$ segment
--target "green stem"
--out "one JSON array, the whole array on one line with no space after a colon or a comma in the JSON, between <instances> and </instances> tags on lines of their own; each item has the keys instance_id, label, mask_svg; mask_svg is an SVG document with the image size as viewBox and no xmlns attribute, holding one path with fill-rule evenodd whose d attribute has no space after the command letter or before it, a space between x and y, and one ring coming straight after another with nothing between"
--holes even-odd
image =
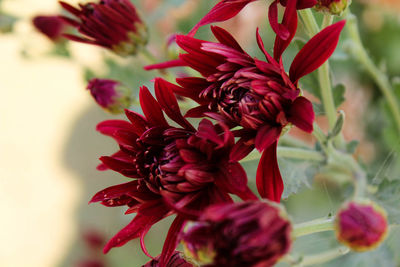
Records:
<instances>
[{"instance_id":1,"label":"green stem","mask_svg":"<svg viewBox=\"0 0 400 267\"><path fill-rule=\"evenodd\" d=\"M294 266L303 267L313 265L319 265L323 263L327 262L342 256L350 252L350 249L344 246L340 246L340 247L335 248L324 252L313 255L304 256L300 263L299 263Z\"/></svg>"},{"instance_id":2,"label":"green stem","mask_svg":"<svg viewBox=\"0 0 400 267\"><path fill-rule=\"evenodd\" d=\"M141 51L142 56L147 60L148 64L154 64L158 62L158 61L154 56L147 48L148 47L144 47ZM171 82L175 82L175 78L171 73L164 69L159 69L158 72L167 80Z\"/></svg>"},{"instance_id":3,"label":"green stem","mask_svg":"<svg viewBox=\"0 0 400 267\"><path fill-rule=\"evenodd\" d=\"M294 225L293 235L294 239L302 236L319 232L327 231L331 231L334 230L334 217L330 217L328 218L322 218L302 223Z\"/></svg>"},{"instance_id":4,"label":"green stem","mask_svg":"<svg viewBox=\"0 0 400 267\"><path fill-rule=\"evenodd\" d=\"M306 160L322 162L326 160L323 154L319 152L307 149L298 148L286 147L278 146L277 153L278 157ZM260 159L261 155L258 151L253 151L245 158L240 161L242 162L246 162Z\"/></svg>"},{"instance_id":5,"label":"green stem","mask_svg":"<svg viewBox=\"0 0 400 267\"><path fill-rule=\"evenodd\" d=\"M394 117L397 128L400 134L400 110L398 101L393 89L386 74L381 71L374 63L371 59L362 43L360 36L359 31L357 20L355 16L349 11L347 18L347 27L349 35L353 42L350 50L354 57L361 63L372 78L376 83L384 96Z\"/></svg>"},{"instance_id":6,"label":"green stem","mask_svg":"<svg viewBox=\"0 0 400 267\"><path fill-rule=\"evenodd\" d=\"M333 92L331 84L330 71L329 62L327 61L318 68L318 77L320 88L321 98L328 121L330 131L334 127L336 120L337 114L333 96ZM310 37L315 36L319 32L319 28L314 16L310 9L307 9L299 11L306 29ZM324 28L332 24L333 20L333 15L326 14L323 19L322 26ZM340 147L344 147L344 140L342 134L339 134L334 140L336 145Z\"/></svg>"}]
</instances>

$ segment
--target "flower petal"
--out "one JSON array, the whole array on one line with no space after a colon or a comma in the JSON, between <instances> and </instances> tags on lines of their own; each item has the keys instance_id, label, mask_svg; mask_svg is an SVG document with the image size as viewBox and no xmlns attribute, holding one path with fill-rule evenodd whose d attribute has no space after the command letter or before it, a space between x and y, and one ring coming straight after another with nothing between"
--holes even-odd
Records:
<instances>
[{"instance_id":1,"label":"flower petal","mask_svg":"<svg viewBox=\"0 0 400 267\"><path fill-rule=\"evenodd\" d=\"M154 98L149 91L147 87L144 86L140 88L139 96L141 107L146 118L149 122L151 125L158 126L163 126L167 127L169 126L167 122L164 117L163 113L159 104Z\"/></svg>"},{"instance_id":2,"label":"flower petal","mask_svg":"<svg viewBox=\"0 0 400 267\"><path fill-rule=\"evenodd\" d=\"M257 132L257 134L255 138L255 146L257 150L262 151L267 148L272 144L277 141L279 137L282 130L282 128L280 127L265 125L260 128Z\"/></svg>"},{"instance_id":3,"label":"flower petal","mask_svg":"<svg viewBox=\"0 0 400 267\"><path fill-rule=\"evenodd\" d=\"M159 69L165 69L175 67L182 67L187 65L183 60L179 59L175 59L175 60L168 61L154 64L150 65L144 66L144 69L148 71L150 70Z\"/></svg>"},{"instance_id":4,"label":"flower petal","mask_svg":"<svg viewBox=\"0 0 400 267\"><path fill-rule=\"evenodd\" d=\"M281 197L284 187L277 160L277 142L273 143L275 144L270 145L268 149L264 150L257 169L256 185L259 193L262 197L276 202L280 202Z\"/></svg>"},{"instance_id":5,"label":"flower petal","mask_svg":"<svg viewBox=\"0 0 400 267\"><path fill-rule=\"evenodd\" d=\"M170 88L172 84L160 78L155 78L155 91L156 97L161 107L168 116L174 121L183 127L189 130L195 131L194 127L185 119L181 113L178 103L175 97L171 88Z\"/></svg>"},{"instance_id":6,"label":"flower petal","mask_svg":"<svg viewBox=\"0 0 400 267\"><path fill-rule=\"evenodd\" d=\"M289 2L285 9L284 15L283 17L282 24L288 31L288 36L286 37L287 36L282 37L281 35L277 34L275 41L274 48L274 57L278 62L280 59L282 54L288 46L293 38L296 32L297 28L297 12L296 8L297 0L289 0Z\"/></svg>"},{"instance_id":7,"label":"flower petal","mask_svg":"<svg viewBox=\"0 0 400 267\"><path fill-rule=\"evenodd\" d=\"M304 97L297 97L293 103L292 103L291 107L287 116L288 121L292 123L299 128L306 132L311 133L313 130L313 124L315 117L312 104L309 100Z\"/></svg>"},{"instance_id":8,"label":"flower petal","mask_svg":"<svg viewBox=\"0 0 400 267\"><path fill-rule=\"evenodd\" d=\"M278 8L277 3L278 5L278 0L274 0L269 7L268 12L268 17L270 25L274 32L282 39L284 39L284 40L288 38L290 34L287 28L283 25L278 23Z\"/></svg>"},{"instance_id":9,"label":"flower petal","mask_svg":"<svg viewBox=\"0 0 400 267\"><path fill-rule=\"evenodd\" d=\"M320 66L331 56L335 49L338 43L341 31L345 25L346 21L342 20L332 25L327 27L316 35L305 44L305 45L299 52L294 59L291 65L289 72L289 76L292 82L296 84L299 79L304 76L314 71Z\"/></svg>"},{"instance_id":10,"label":"flower petal","mask_svg":"<svg viewBox=\"0 0 400 267\"><path fill-rule=\"evenodd\" d=\"M211 26L211 29L214 35L220 43L224 44L241 52L241 53L245 53L245 52L234 38L229 32L222 28L215 26Z\"/></svg>"},{"instance_id":11,"label":"flower petal","mask_svg":"<svg viewBox=\"0 0 400 267\"><path fill-rule=\"evenodd\" d=\"M222 0L213 7L193 28L188 35L190 36L194 36L200 27L211 23L224 21L229 19L233 17L239 13L248 3L255 1L256 0Z\"/></svg>"},{"instance_id":12,"label":"flower petal","mask_svg":"<svg viewBox=\"0 0 400 267\"><path fill-rule=\"evenodd\" d=\"M186 220L183 216L177 215L170 228L169 229L166 240L165 240L162 252L160 258L159 266L162 267L166 267L169 260L173 254L178 244L178 237L181 231L184 227Z\"/></svg>"}]
</instances>

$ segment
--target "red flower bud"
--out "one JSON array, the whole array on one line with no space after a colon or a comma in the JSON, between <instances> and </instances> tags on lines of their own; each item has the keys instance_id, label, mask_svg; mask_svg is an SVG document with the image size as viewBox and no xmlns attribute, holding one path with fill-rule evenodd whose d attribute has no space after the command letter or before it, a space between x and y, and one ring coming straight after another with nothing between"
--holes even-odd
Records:
<instances>
[{"instance_id":1,"label":"red flower bud","mask_svg":"<svg viewBox=\"0 0 400 267\"><path fill-rule=\"evenodd\" d=\"M36 29L53 41L59 41L62 36L62 32L66 26L62 19L57 16L37 16L33 18L32 22Z\"/></svg>"},{"instance_id":2,"label":"red flower bud","mask_svg":"<svg viewBox=\"0 0 400 267\"><path fill-rule=\"evenodd\" d=\"M207 209L198 222L193 225L187 232L182 235L186 251L189 255L201 263L207 266L231 267L238 266L272 266L284 255L289 251L292 242L291 237L292 228L291 224L278 205L270 202L258 201L248 201L246 202L216 205Z\"/></svg>"},{"instance_id":3,"label":"red flower bud","mask_svg":"<svg viewBox=\"0 0 400 267\"><path fill-rule=\"evenodd\" d=\"M331 13L333 15L341 15L343 11L347 8L348 4L348 0L318 0L316 5L315 8L320 11Z\"/></svg>"},{"instance_id":4,"label":"red flower bud","mask_svg":"<svg viewBox=\"0 0 400 267\"><path fill-rule=\"evenodd\" d=\"M387 227L388 229L386 212L378 205L370 201L353 201L346 204L340 210L337 215L335 226L336 228L336 235L338 240L356 251L365 251L374 249L384 240L387 234Z\"/></svg>"},{"instance_id":5,"label":"red flower bud","mask_svg":"<svg viewBox=\"0 0 400 267\"><path fill-rule=\"evenodd\" d=\"M117 81L105 79L98 79L96 78L89 81L87 88L97 103L103 108L111 113L116 114L123 113L125 108L129 108L133 100L130 89Z\"/></svg>"},{"instance_id":6,"label":"red flower bud","mask_svg":"<svg viewBox=\"0 0 400 267\"><path fill-rule=\"evenodd\" d=\"M76 28L83 36L78 36L66 34L64 36L71 40L85 43L98 45L111 50L117 54L123 56L136 54L141 48L147 44L148 38L147 28L140 18L134 5L128 0L102 0L97 3L91 2L84 4L80 4L78 9L62 1L60 3L64 9L76 17L76 19L72 19L68 17L62 16L65 22Z\"/></svg>"}]
</instances>

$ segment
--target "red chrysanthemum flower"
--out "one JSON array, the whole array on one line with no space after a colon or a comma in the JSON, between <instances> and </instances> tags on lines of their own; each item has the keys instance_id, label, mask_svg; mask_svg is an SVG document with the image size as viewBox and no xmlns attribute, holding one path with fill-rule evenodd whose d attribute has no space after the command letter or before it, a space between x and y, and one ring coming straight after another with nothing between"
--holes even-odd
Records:
<instances>
[{"instance_id":1,"label":"red chrysanthemum flower","mask_svg":"<svg viewBox=\"0 0 400 267\"><path fill-rule=\"evenodd\" d=\"M292 243L291 235L292 227L290 222L282 209L276 205L262 201L246 201L246 202L215 205L206 209L199 221L194 223L182 236L185 248L185 253L193 257L201 263L201 266L216 267L241 267L272 266L289 251Z\"/></svg>"},{"instance_id":2,"label":"red chrysanthemum flower","mask_svg":"<svg viewBox=\"0 0 400 267\"><path fill-rule=\"evenodd\" d=\"M209 121L204 119L200 123L197 131L181 114L177 101L171 88L175 86L157 77L155 81L155 91L158 103L145 87L141 88L139 96L144 116L126 109L126 114L130 122L118 120L111 120L100 123L97 128L101 133L113 137L119 144L120 150L112 156L100 158L103 163L99 168L104 169L108 168L135 179L130 182L110 187L97 193L90 202L100 202L106 206L129 206L127 213L137 213L136 217L123 229L109 241L104 250L106 252L113 247L120 246L132 239L140 237L143 250L148 256L143 243L144 237L152 225L165 217L174 213L178 214L171 226L163 250L160 262L165 263L175 249L177 236L187 219L196 219L203 209L211 204L233 201L228 193L236 194L243 199L256 199L254 195L247 186L247 177L245 171L237 161L228 157L234 145L234 137L227 127L221 125L215 126ZM163 115L163 111L175 122L183 128L170 126Z\"/></svg>"},{"instance_id":3,"label":"red chrysanthemum flower","mask_svg":"<svg viewBox=\"0 0 400 267\"><path fill-rule=\"evenodd\" d=\"M166 265L166 267L193 267L194 265L187 261L184 257L181 252L177 251L175 251ZM159 256L154 259L150 261L141 267L160 267L159 260L160 256Z\"/></svg>"},{"instance_id":4,"label":"red chrysanthemum flower","mask_svg":"<svg viewBox=\"0 0 400 267\"><path fill-rule=\"evenodd\" d=\"M129 0L102 0L97 3L91 2L84 4L80 4L78 9L62 1L58 1L64 9L76 17L76 19L72 19L64 16L61 16L66 22L77 29L83 36L78 36L67 34L63 35L68 39L84 43L93 44L109 49L122 56L136 54L141 48L147 44L148 39L147 28L140 18L135 8Z\"/></svg>"},{"instance_id":5,"label":"red chrysanthemum flower","mask_svg":"<svg viewBox=\"0 0 400 267\"><path fill-rule=\"evenodd\" d=\"M190 98L199 103L199 107L189 110L186 116L191 117L209 116L231 127L242 126L241 130L235 131L237 137L241 137L233 152L236 160L241 159L255 147L260 151L264 151L257 171L257 187L261 196L279 202L283 191L283 184L278 165L276 153L277 142L283 128L290 123L307 132L312 132L313 128L314 114L311 102L305 98L299 95L298 80L305 75L315 70L328 59L335 49L338 42L340 33L345 24L344 20L324 29L310 40L299 52L292 62L288 75L284 70L281 55L287 47L295 34L297 26L297 13L292 1L292 7L288 3L282 23L290 30L290 37L284 40L277 36L275 42L273 58L265 49L260 36L257 31L257 41L267 60L261 61L248 55L228 32L218 27L212 27L213 32L219 43L210 42L196 39L188 36L177 36L177 44L188 53L180 55L180 65L190 67L199 72L205 78L195 77L180 78L176 81L181 85L173 88L176 94ZM177 65L175 60L171 65L167 62L146 67L146 69L161 68Z\"/></svg>"},{"instance_id":6,"label":"red chrysanthemum flower","mask_svg":"<svg viewBox=\"0 0 400 267\"><path fill-rule=\"evenodd\" d=\"M229 19L235 16L248 4L257 0L222 0L214 6L195 26L189 33L190 36L194 36L198 29L202 26L216 22L221 22ZM285 23L278 23L278 3L286 7L288 4L293 5L298 9L303 9L313 7L317 2L317 0L274 0L270 6L268 14L270 24L275 33L279 35L284 40L288 39L290 34L290 30Z\"/></svg>"},{"instance_id":7,"label":"red chrysanthemum flower","mask_svg":"<svg viewBox=\"0 0 400 267\"><path fill-rule=\"evenodd\" d=\"M66 25L62 19L57 16L37 16L33 18L32 22L36 29L53 41L58 41L62 37L62 33L65 28Z\"/></svg>"}]
</instances>

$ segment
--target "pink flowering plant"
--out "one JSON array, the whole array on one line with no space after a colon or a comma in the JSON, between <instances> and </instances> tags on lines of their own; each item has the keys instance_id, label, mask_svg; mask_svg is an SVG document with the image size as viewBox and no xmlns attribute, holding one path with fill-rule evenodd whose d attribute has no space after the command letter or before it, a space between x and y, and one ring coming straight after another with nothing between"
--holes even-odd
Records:
<instances>
[{"instance_id":1,"label":"pink flowering plant","mask_svg":"<svg viewBox=\"0 0 400 267\"><path fill-rule=\"evenodd\" d=\"M400 183L393 153L399 152L400 110L397 83L391 81L391 74L378 67L363 44L358 26L358 17L350 11L351 0L277 0L271 1L241 0L200 1L162 1L150 8L142 1L116 0L90 0L76 5L60 0L61 14L34 17L33 25L53 42L63 38L102 50L109 72L100 74L90 68L86 69L87 89L97 105L109 113L108 118L97 124L97 131L115 140L116 149L100 156L98 170L118 173L120 179L88 189L94 194L89 203L99 203L106 207L121 207L125 216L116 218L123 227L111 235L103 250L111 255L117 248L137 242L147 259L140 262L124 258L124 265L169 267L210 266L220 267L251 266L399 266L400 235L396 231L400 218ZM345 116L357 112L349 107L358 105L356 94L345 99L347 83L353 86L360 75L375 87L379 105L371 103L352 121ZM366 162L363 158L357 138L346 133L346 128L357 122L364 119L371 129L361 127L355 131L370 131L388 141L379 141L376 159ZM164 10L178 8L187 12L184 27L161 31L154 21ZM379 110L387 120L385 125L367 118L369 110ZM262 19L255 19L257 26L240 20L245 16L252 16L257 11ZM163 221L163 234L154 237L155 225ZM377 132L376 127L386 127L386 133ZM391 150L385 161L378 157ZM242 39L240 31L249 33ZM152 244L158 243L158 251Z\"/></svg>"}]
</instances>

